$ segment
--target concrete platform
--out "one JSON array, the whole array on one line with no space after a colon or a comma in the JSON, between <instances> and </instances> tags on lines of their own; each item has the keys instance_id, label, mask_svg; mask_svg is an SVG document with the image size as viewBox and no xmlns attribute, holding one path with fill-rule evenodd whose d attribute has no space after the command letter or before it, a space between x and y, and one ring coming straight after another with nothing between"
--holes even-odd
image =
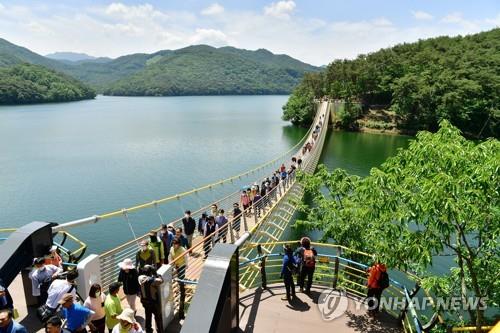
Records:
<instances>
[{"instance_id":1,"label":"concrete platform","mask_svg":"<svg viewBox=\"0 0 500 333\"><path fill-rule=\"evenodd\" d=\"M313 288L310 295L297 292L297 298L291 302L280 300L286 294L283 285L274 285L265 290L260 288L242 293L240 297L240 326L241 332L269 333L273 332L300 333L326 332L345 333L358 332L371 333L398 333L403 331L396 319L384 312L371 316L367 314L364 307L355 306L362 302L359 298L347 296L348 307L344 315L330 321L323 320L317 305L319 295L325 289L319 288Z\"/></svg>"}]
</instances>

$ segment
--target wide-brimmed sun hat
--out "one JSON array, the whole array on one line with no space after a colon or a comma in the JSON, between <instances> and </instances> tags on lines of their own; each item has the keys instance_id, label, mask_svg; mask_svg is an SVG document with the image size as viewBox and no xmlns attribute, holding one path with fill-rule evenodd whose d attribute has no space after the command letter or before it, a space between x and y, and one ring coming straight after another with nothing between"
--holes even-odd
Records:
<instances>
[{"instance_id":1,"label":"wide-brimmed sun hat","mask_svg":"<svg viewBox=\"0 0 500 333\"><path fill-rule=\"evenodd\" d=\"M127 321L128 323L135 324L136 322L136 320L134 314L134 310L133 310L129 308L125 308L120 315L117 316L116 319L121 320Z\"/></svg>"},{"instance_id":2,"label":"wide-brimmed sun hat","mask_svg":"<svg viewBox=\"0 0 500 333\"><path fill-rule=\"evenodd\" d=\"M118 267L121 269L135 269L135 266L130 258L127 258L118 264Z\"/></svg>"}]
</instances>

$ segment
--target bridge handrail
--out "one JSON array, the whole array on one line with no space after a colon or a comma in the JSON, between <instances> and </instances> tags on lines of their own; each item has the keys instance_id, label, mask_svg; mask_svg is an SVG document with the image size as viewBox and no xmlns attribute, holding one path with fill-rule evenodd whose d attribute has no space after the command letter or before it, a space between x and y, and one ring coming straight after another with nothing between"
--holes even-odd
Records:
<instances>
[{"instance_id":1,"label":"bridge handrail","mask_svg":"<svg viewBox=\"0 0 500 333\"><path fill-rule=\"evenodd\" d=\"M311 133L314 126L311 126L304 136L293 146L285 152L276 157L245 172L206 185L177 194L165 197L148 202L140 204L127 208L125 208L80 219L66 222L59 224L60 225L54 228L57 230L72 226L89 223L95 223L101 220L110 218L120 216L125 212L131 212L154 206L163 203L174 200L177 200L186 196L206 190L223 184L232 182L243 177L247 176L272 164L282 159L294 151L304 143Z\"/></svg>"}]
</instances>

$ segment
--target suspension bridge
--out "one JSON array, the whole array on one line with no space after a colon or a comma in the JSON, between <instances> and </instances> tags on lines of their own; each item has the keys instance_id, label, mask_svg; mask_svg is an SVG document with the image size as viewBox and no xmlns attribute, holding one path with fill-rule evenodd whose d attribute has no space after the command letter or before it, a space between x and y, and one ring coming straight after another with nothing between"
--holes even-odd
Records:
<instances>
[{"instance_id":1,"label":"suspension bridge","mask_svg":"<svg viewBox=\"0 0 500 333\"><path fill-rule=\"evenodd\" d=\"M161 304L164 327L170 332L235 331L234 325L221 330L201 330L197 322L212 328L214 320L225 322L227 310L221 311L218 315L213 313L217 307L205 309L207 280L219 275L213 270L222 268L224 262L223 257L227 255L237 267L230 272L229 265L219 282L225 281L225 276L231 276L232 284L222 286L217 297L240 303L228 313L236 313L238 325L241 319L246 331L251 332L256 321L249 298L255 297L256 288L266 288L271 284L279 282L280 248L289 234L290 226L304 193L303 187L297 180L297 173L302 172L310 174L314 172L322 152L334 103L325 100L317 102L317 111L310 129L300 141L286 152L267 162L243 173L189 191L129 207L72 221L49 225L53 237L50 241L57 245L68 265L73 266L79 271L78 289L81 295L87 295L90 287L89 282L100 283L105 291L116 280L119 272L118 264L127 258L134 259L141 241L149 239L149 234L137 235L133 226L141 220L155 218L162 224L167 223L174 227L182 227L182 217L168 221L164 213L178 207L182 215L185 207L198 207L191 215L196 221L204 212L210 212L214 206L230 213L234 203L240 203L241 189L250 184L259 184L283 165L288 170L287 175L274 187L236 216L228 213L228 222L213 233L194 237L191 247L182 255L161 266L158 272L165 281L161 293ZM326 250L319 255L319 264L315 277L318 287L341 288L361 301L366 292L366 267L371 255L332 244L315 244ZM132 233L131 239L102 253L90 253L85 244L70 233L72 229L88 224L103 223L113 219L123 219ZM423 332L427 326L420 323L419 316L410 304L417 291L409 291L418 280L415 276L401 271L401 281L392 280L391 286L386 293L404 298L408 304L401 313L392 313L390 321L380 327L380 332L398 331L413 332ZM11 271L3 268L17 300L22 298L22 279L14 277L12 265L16 252L9 257L4 253L0 254L3 266L11 266ZM29 325L30 309L19 311ZM223 298L219 295L232 291L237 294L235 301L229 296ZM206 312L206 319L190 317L190 311L197 311L196 316L204 317L199 312ZM29 306L29 290L24 282L24 298ZM4 249L15 241L9 237L0 246ZM186 327L180 326L179 321L187 315ZM187 265L178 267L180 260L187 260ZM440 318L436 315L429 324L435 324ZM300 165L292 162L292 158L303 161ZM201 296L197 296L199 288L205 288ZM345 330L338 326L339 331L352 332L357 330ZM11 233L15 229L5 229L0 231ZM34 325L33 332L41 328ZM29 251L35 252L33 244ZM348 324L338 323L344 328Z\"/></svg>"}]
</instances>

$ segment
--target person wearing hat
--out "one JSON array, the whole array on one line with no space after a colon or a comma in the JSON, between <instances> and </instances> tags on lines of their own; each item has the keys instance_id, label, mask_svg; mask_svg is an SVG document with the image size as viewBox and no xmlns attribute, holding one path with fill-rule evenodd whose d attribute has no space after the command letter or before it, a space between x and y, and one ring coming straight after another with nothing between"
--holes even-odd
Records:
<instances>
[{"instance_id":1,"label":"person wearing hat","mask_svg":"<svg viewBox=\"0 0 500 333\"><path fill-rule=\"evenodd\" d=\"M62 269L58 267L51 264L46 264L45 258L42 257L34 259L34 267L29 276L32 282L32 295L38 298L39 306L45 303L47 299L48 295L48 290L52 282L57 276L58 274L62 273Z\"/></svg>"},{"instance_id":2,"label":"person wearing hat","mask_svg":"<svg viewBox=\"0 0 500 333\"><path fill-rule=\"evenodd\" d=\"M154 251L149 245L149 242L146 240L142 240L139 245L140 245L140 249L138 251L136 255L136 263L139 274L141 274L145 265L155 265L156 263L156 259Z\"/></svg>"},{"instance_id":3,"label":"person wearing hat","mask_svg":"<svg viewBox=\"0 0 500 333\"><path fill-rule=\"evenodd\" d=\"M116 317L120 321L113 329L110 333L142 333L144 332L139 323L135 320L134 311L131 309L125 308L121 314Z\"/></svg>"},{"instance_id":4,"label":"person wearing hat","mask_svg":"<svg viewBox=\"0 0 500 333\"><path fill-rule=\"evenodd\" d=\"M163 243L157 236L156 232L153 230L149 232L150 239L149 244L150 246L153 250L155 254L155 265L158 269L163 264L165 256Z\"/></svg>"},{"instance_id":5,"label":"person wearing hat","mask_svg":"<svg viewBox=\"0 0 500 333\"><path fill-rule=\"evenodd\" d=\"M78 303L74 303L74 295L69 293L63 295L62 299L58 302L62 307L62 317L67 319L66 324L66 328L73 333L82 333L87 332L86 328L88 324L94 332L95 328L91 321L94 312L88 308Z\"/></svg>"},{"instance_id":6,"label":"person wearing hat","mask_svg":"<svg viewBox=\"0 0 500 333\"><path fill-rule=\"evenodd\" d=\"M57 252L57 247L58 246L54 245L50 248L49 254L45 257L45 264L48 265L53 265L57 267L62 268L62 262L63 262L61 257Z\"/></svg>"},{"instance_id":7,"label":"person wearing hat","mask_svg":"<svg viewBox=\"0 0 500 333\"><path fill-rule=\"evenodd\" d=\"M123 290L126 297L127 302L132 310L136 312L136 299L140 289L138 279L138 274L133 263L131 259L127 258L118 264L120 271L118 276L118 280L123 286Z\"/></svg>"},{"instance_id":8,"label":"person wearing hat","mask_svg":"<svg viewBox=\"0 0 500 333\"><path fill-rule=\"evenodd\" d=\"M106 315L106 325L110 333L111 333L114 327L119 323L119 319L116 318L121 314L123 310L120 299L117 295L118 295L121 285L121 283L117 282L112 282L109 287L109 293L106 297L104 306Z\"/></svg>"}]
</instances>

